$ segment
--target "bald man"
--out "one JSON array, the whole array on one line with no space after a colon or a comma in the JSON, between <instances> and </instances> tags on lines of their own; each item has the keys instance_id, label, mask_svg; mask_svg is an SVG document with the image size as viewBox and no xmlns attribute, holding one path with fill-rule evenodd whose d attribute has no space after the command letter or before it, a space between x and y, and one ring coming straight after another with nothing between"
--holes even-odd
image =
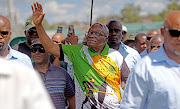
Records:
<instances>
[{"instance_id":1,"label":"bald man","mask_svg":"<svg viewBox=\"0 0 180 109\"><path fill-rule=\"evenodd\" d=\"M166 15L163 26L161 29L161 34L164 38L164 43L158 50L153 52L149 54L145 57L138 63L136 65L130 74L127 83L121 104L121 109L180 109L180 87L178 87L178 83L180 83L180 19L179 21L180 16L180 12L179 10L177 11L172 11Z\"/></svg>"},{"instance_id":2,"label":"bald man","mask_svg":"<svg viewBox=\"0 0 180 109\"><path fill-rule=\"evenodd\" d=\"M11 28L9 20L5 17L4 16L0 16L0 57L8 60L13 61L11 62L16 61L22 63L32 68L33 68L32 65L30 58L25 54L24 54L12 49L11 48L8 44L8 43L11 38Z\"/></svg>"},{"instance_id":3,"label":"bald man","mask_svg":"<svg viewBox=\"0 0 180 109\"><path fill-rule=\"evenodd\" d=\"M156 35L152 37L150 41L148 49L148 53L150 53L159 49L162 44L163 44L164 40L162 36L160 35Z\"/></svg>"},{"instance_id":4,"label":"bald man","mask_svg":"<svg viewBox=\"0 0 180 109\"><path fill-rule=\"evenodd\" d=\"M149 43L152 37L156 35L160 35L160 32L157 30L154 29L147 32L147 38L146 43L147 47L149 47ZM140 53L141 58L142 58L147 55L149 51L148 52L148 48L147 48Z\"/></svg>"},{"instance_id":5,"label":"bald man","mask_svg":"<svg viewBox=\"0 0 180 109\"><path fill-rule=\"evenodd\" d=\"M65 40L65 37L61 35L55 34L54 34L52 38L52 41L56 44L61 44L61 42L64 38Z\"/></svg>"}]
</instances>

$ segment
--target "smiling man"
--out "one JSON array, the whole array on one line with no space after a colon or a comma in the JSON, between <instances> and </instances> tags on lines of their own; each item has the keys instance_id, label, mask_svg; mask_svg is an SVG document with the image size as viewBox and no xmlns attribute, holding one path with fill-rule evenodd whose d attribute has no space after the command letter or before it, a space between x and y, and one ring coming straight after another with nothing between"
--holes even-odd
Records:
<instances>
[{"instance_id":1,"label":"smiling man","mask_svg":"<svg viewBox=\"0 0 180 109\"><path fill-rule=\"evenodd\" d=\"M42 21L44 16L42 6L38 3L34 3L34 6L32 6L33 14L33 20L40 38L40 40L46 51L58 57L63 58L65 54L73 64L75 76L76 108L78 109L82 108L83 109L110 108L108 109L118 108L120 107L121 93L119 85L121 85L121 76L125 73L129 73L129 70L126 64L124 64L123 58L121 54L117 51L108 47L107 43L108 39L108 33L109 35L108 29L105 25L98 23L92 25L89 30L86 38L87 42L87 46L85 45L68 45L60 44L58 45L53 43L46 33L42 25ZM75 37L75 33L71 34L67 34L73 38Z\"/></svg>"}]
</instances>

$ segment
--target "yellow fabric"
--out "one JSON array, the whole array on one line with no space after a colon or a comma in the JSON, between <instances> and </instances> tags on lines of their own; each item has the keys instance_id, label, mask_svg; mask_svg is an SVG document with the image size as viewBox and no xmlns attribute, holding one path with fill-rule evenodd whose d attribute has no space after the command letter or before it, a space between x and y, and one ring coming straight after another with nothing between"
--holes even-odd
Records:
<instances>
[{"instance_id":1,"label":"yellow fabric","mask_svg":"<svg viewBox=\"0 0 180 109\"><path fill-rule=\"evenodd\" d=\"M117 65L114 60L113 61L110 57L106 56L98 55L96 55L92 57L93 62L92 65L102 77L106 79L106 80L113 88L116 92L117 92L119 101L121 100L121 95L120 90L118 85L122 84L120 83L121 81L121 74L118 67L117 66Z\"/></svg>"}]
</instances>

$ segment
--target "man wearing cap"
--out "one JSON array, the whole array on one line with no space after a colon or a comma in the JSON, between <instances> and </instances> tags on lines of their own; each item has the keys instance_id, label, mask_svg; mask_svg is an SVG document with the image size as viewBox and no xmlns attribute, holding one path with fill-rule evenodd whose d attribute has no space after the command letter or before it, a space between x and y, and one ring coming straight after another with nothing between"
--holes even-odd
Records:
<instances>
[{"instance_id":1,"label":"man wearing cap","mask_svg":"<svg viewBox=\"0 0 180 109\"><path fill-rule=\"evenodd\" d=\"M74 84L71 78L67 72L66 71L66 70L61 67L58 67L51 64L49 60L50 58L49 53L46 52L39 39L40 38L37 38L32 41L31 53L33 61L34 61L33 66L40 74L47 89L49 93L56 108L57 109L64 109L66 105L66 99L68 100L70 109L75 109L75 97Z\"/></svg>"},{"instance_id":2,"label":"man wearing cap","mask_svg":"<svg viewBox=\"0 0 180 109\"><path fill-rule=\"evenodd\" d=\"M31 42L33 39L38 38L38 36L35 25L34 25L33 21L29 20L28 20L25 25L25 29L24 33L26 37L27 41L26 39L26 42L14 45L12 48L26 54L31 58L31 51L30 53Z\"/></svg>"},{"instance_id":3,"label":"man wearing cap","mask_svg":"<svg viewBox=\"0 0 180 109\"><path fill-rule=\"evenodd\" d=\"M32 66L30 58L26 55L17 51L12 49L8 44L8 43L11 38L11 28L9 20L5 17L4 16L0 16L0 57L8 60L11 60L12 62L15 61L22 63L23 63L28 66L32 68Z\"/></svg>"},{"instance_id":4,"label":"man wearing cap","mask_svg":"<svg viewBox=\"0 0 180 109\"><path fill-rule=\"evenodd\" d=\"M119 51L125 60L125 61L127 64L130 70L133 68L133 67L141 58L138 52L132 48L126 45L121 41L123 36L122 33L122 25L119 21L115 20L111 20L106 24L109 30L108 43L109 47ZM127 76L128 78L128 73ZM126 79L125 82L127 79L126 77Z\"/></svg>"},{"instance_id":5,"label":"man wearing cap","mask_svg":"<svg viewBox=\"0 0 180 109\"><path fill-rule=\"evenodd\" d=\"M122 41L123 43L126 39L127 35L127 29L123 24L122 27Z\"/></svg>"}]
</instances>

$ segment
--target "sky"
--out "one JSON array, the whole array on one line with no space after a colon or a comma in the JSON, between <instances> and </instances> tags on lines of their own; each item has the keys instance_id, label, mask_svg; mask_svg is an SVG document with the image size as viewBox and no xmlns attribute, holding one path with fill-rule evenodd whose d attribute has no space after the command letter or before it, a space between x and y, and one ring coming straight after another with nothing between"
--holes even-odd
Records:
<instances>
[{"instance_id":1,"label":"sky","mask_svg":"<svg viewBox=\"0 0 180 109\"><path fill-rule=\"evenodd\" d=\"M45 15L45 19L47 20L49 24L52 24L58 22L64 22L69 23L73 21L88 22L90 21L91 1L92 0L14 0L14 7L13 5L14 10L13 13L16 14L18 23L20 24L24 24L28 17L32 15L31 5L36 1L37 1L42 4L44 11ZM164 9L165 9L169 2L168 1L170 0L94 0L93 11L93 20L94 22L96 18L101 15L106 16L116 14L116 15L120 15L120 10L127 4L134 4L135 6L139 5L141 8L141 15L146 15L149 13L156 14L160 12ZM0 0L0 15L7 16L8 14L8 0Z\"/></svg>"}]
</instances>

